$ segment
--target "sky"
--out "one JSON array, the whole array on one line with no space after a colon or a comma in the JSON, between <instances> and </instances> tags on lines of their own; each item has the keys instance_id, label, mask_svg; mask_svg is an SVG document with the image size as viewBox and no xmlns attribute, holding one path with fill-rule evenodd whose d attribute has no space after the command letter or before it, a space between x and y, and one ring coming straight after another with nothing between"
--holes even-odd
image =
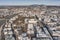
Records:
<instances>
[{"instance_id":1,"label":"sky","mask_svg":"<svg viewBox=\"0 0 60 40\"><path fill-rule=\"evenodd\" d=\"M42 5L40 4L49 5L60 5L60 0L0 0L0 5L30 5L37 4Z\"/></svg>"}]
</instances>

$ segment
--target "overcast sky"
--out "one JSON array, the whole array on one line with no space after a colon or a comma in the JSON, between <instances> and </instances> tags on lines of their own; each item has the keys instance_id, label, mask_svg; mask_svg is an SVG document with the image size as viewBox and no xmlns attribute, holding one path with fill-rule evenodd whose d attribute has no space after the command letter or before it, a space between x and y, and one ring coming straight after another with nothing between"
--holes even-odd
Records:
<instances>
[{"instance_id":1,"label":"overcast sky","mask_svg":"<svg viewBox=\"0 0 60 40\"><path fill-rule=\"evenodd\" d=\"M60 5L60 0L0 0L0 5L30 5L35 4L39 4L52 5Z\"/></svg>"}]
</instances>

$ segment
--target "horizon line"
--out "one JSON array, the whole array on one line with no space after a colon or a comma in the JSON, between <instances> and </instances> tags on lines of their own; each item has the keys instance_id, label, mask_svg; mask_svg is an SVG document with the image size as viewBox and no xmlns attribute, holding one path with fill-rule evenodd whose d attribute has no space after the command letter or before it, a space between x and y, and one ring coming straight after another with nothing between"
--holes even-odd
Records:
<instances>
[{"instance_id":1,"label":"horizon line","mask_svg":"<svg viewBox=\"0 0 60 40\"><path fill-rule=\"evenodd\" d=\"M48 4L50 5L46 4L29 4L23 5L25 4L21 5L18 4L18 5L17 4L13 5L15 4L11 5L0 5L1 6L24 6L36 5L40 5L51 6L60 6L60 5L54 5Z\"/></svg>"}]
</instances>

